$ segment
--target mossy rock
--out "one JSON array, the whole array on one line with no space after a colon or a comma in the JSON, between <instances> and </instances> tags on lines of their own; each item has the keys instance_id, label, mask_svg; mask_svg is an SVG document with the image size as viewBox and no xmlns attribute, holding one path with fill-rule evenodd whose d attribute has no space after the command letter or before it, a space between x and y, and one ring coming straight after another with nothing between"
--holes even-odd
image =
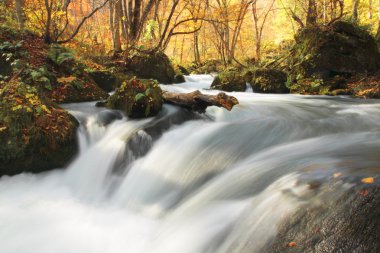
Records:
<instances>
[{"instance_id":1,"label":"mossy rock","mask_svg":"<svg viewBox=\"0 0 380 253\"><path fill-rule=\"evenodd\" d=\"M0 175L12 175L24 172L38 172L63 167L73 158L77 151L76 130L79 124L74 117L56 105L41 97L36 88L30 86L20 82L16 82L5 85L0 91L0 141L2 144L0 147Z\"/></svg>"},{"instance_id":2,"label":"mossy rock","mask_svg":"<svg viewBox=\"0 0 380 253\"><path fill-rule=\"evenodd\" d=\"M133 73L140 78L150 79L154 79L161 83L166 84L170 84L174 82L174 78L176 73L171 63L169 58L164 53L160 51L150 52L146 53L140 52L133 54L127 62L127 69Z\"/></svg>"},{"instance_id":3,"label":"mossy rock","mask_svg":"<svg viewBox=\"0 0 380 253\"><path fill-rule=\"evenodd\" d=\"M111 109L115 109L122 110L128 117L135 118L144 118L157 115L161 109L163 104L162 91L157 81L151 80L133 78L128 81L124 82L115 92L112 96L110 96L105 104L105 106Z\"/></svg>"},{"instance_id":4,"label":"mossy rock","mask_svg":"<svg viewBox=\"0 0 380 253\"><path fill-rule=\"evenodd\" d=\"M268 69L264 68L262 69L257 69L252 71L245 74L245 78L248 79L252 75L251 81L249 81L254 92L261 93L289 93L289 89L286 85L287 78L287 74L282 71L274 69Z\"/></svg>"},{"instance_id":5,"label":"mossy rock","mask_svg":"<svg viewBox=\"0 0 380 253\"><path fill-rule=\"evenodd\" d=\"M177 65L176 68L177 72L178 72L183 75L190 75L190 73L185 67L181 65Z\"/></svg>"},{"instance_id":6,"label":"mossy rock","mask_svg":"<svg viewBox=\"0 0 380 253\"><path fill-rule=\"evenodd\" d=\"M115 75L108 71L91 71L89 72L88 72L91 77L100 88L107 92L110 92L116 88L117 83L117 79Z\"/></svg>"},{"instance_id":7,"label":"mossy rock","mask_svg":"<svg viewBox=\"0 0 380 253\"><path fill-rule=\"evenodd\" d=\"M326 80L337 75L344 76L350 76L357 73L373 72L379 69L380 65L380 56L375 39L366 31L355 25L347 22L337 21L329 27L321 26L311 26L300 30L295 37L296 43L293 49L293 53L290 62L291 74L298 80L304 78L313 78Z\"/></svg>"},{"instance_id":8,"label":"mossy rock","mask_svg":"<svg viewBox=\"0 0 380 253\"><path fill-rule=\"evenodd\" d=\"M174 80L175 78L174 82L178 84L178 83L182 83L186 82L184 75L180 74L176 74Z\"/></svg>"},{"instance_id":9,"label":"mossy rock","mask_svg":"<svg viewBox=\"0 0 380 253\"><path fill-rule=\"evenodd\" d=\"M217 76L214 79L211 85L211 89L214 89L221 90L229 92L236 91L245 91L246 89L246 82L242 74L241 73L235 70L227 70L229 71L222 72Z\"/></svg>"}]
</instances>

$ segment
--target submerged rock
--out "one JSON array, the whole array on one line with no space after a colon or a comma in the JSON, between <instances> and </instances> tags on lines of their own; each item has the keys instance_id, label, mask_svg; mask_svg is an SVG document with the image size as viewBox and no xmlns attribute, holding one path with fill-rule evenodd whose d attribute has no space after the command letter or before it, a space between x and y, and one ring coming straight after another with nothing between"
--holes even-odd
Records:
<instances>
[{"instance_id":1,"label":"submerged rock","mask_svg":"<svg viewBox=\"0 0 380 253\"><path fill-rule=\"evenodd\" d=\"M245 91L246 89L246 82L243 76L239 71L235 70L227 70L223 72L222 72L217 76L216 76L211 85L211 89L223 90L224 91L230 92L235 91Z\"/></svg>"},{"instance_id":2,"label":"submerged rock","mask_svg":"<svg viewBox=\"0 0 380 253\"><path fill-rule=\"evenodd\" d=\"M146 53L140 52L133 55L127 62L127 69L132 72L137 76L141 78L150 79L154 79L161 83L166 84L170 84L174 82L174 78L176 73L167 55L160 51L156 51L154 52L150 52Z\"/></svg>"},{"instance_id":3,"label":"submerged rock","mask_svg":"<svg viewBox=\"0 0 380 253\"><path fill-rule=\"evenodd\" d=\"M12 175L24 172L38 172L63 167L72 159L77 152L76 130L78 123L74 117L59 107L40 96L36 89L23 83L9 83L0 90L0 141L2 144L0 147L0 175Z\"/></svg>"},{"instance_id":4,"label":"submerged rock","mask_svg":"<svg viewBox=\"0 0 380 253\"><path fill-rule=\"evenodd\" d=\"M289 93L289 89L286 85L287 78L287 74L282 71L274 69L267 69L263 68L247 72L245 75L246 80L250 83L252 88L254 92L261 93Z\"/></svg>"},{"instance_id":5,"label":"submerged rock","mask_svg":"<svg viewBox=\"0 0 380 253\"><path fill-rule=\"evenodd\" d=\"M109 97L106 103L106 107L111 109L115 109L122 110L128 117L135 118L143 118L153 116L157 114L161 110L163 102L162 95L162 91L157 82L153 80L139 79L133 78L128 81L124 82L115 92L116 93Z\"/></svg>"}]
</instances>

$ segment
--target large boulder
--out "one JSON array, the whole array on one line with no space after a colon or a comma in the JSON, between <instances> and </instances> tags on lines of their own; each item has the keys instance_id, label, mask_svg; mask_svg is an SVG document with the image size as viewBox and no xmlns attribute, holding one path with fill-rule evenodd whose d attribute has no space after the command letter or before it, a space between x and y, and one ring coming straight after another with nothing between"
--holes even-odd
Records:
<instances>
[{"instance_id":1,"label":"large boulder","mask_svg":"<svg viewBox=\"0 0 380 253\"><path fill-rule=\"evenodd\" d=\"M214 89L221 90L229 92L236 91L245 91L246 89L246 83L245 79L239 71L231 69L220 73L215 77L211 85L211 89Z\"/></svg>"},{"instance_id":2,"label":"large boulder","mask_svg":"<svg viewBox=\"0 0 380 253\"><path fill-rule=\"evenodd\" d=\"M289 93L290 89L286 86L287 78L287 74L284 72L279 70L273 69L261 68L263 69L257 69L252 71L248 71L245 75L245 79L250 83L252 88L254 92L261 93Z\"/></svg>"},{"instance_id":3,"label":"large boulder","mask_svg":"<svg viewBox=\"0 0 380 253\"><path fill-rule=\"evenodd\" d=\"M115 92L112 96L109 97L105 104L105 106L111 109L115 109L122 110L128 117L135 118L143 118L157 115L160 111L162 107L163 103L162 95L162 91L159 85L155 80L150 80L133 78L128 81L124 82Z\"/></svg>"},{"instance_id":4,"label":"large boulder","mask_svg":"<svg viewBox=\"0 0 380 253\"><path fill-rule=\"evenodd\" d=\"M296 44L293 49L294 51L292 55L290 65L292 76L297 80L305 78L313 78L325 80L333 77L337 75L344 76L350 76L357 73L373 72L379 69L380 63L380 56L375 39L366 31L355 25L347 22L337 21L329 27L321 26L313 26L304 28L295 36Z\"/></svg>"},{"instance_id":5,"label":"large boulder","mask_svg":"<svg viewBox=\"0 0 380 253\"><path fill-rule=\"evenodd\" d=\"M7 83L0 91L0 144L0 175L11 175L23 172L38 172L63 167L73 158L77 151L76 131L78 123L74 117L59 107L40 96L36 88L30 86L23 83Z\"/></svg>"},{"instance_id":6,"label":"large boulder","mask_svg":"<svg viewBox=\"0 0 380 253\"><path fill-rule=\"evenodd\" d=\"M130 57L130 58L127 62L127 69L133 73L140 78L150 79L154 79L161 83L166 84L170 84L174 82L174 78L176 74L174 69L171 63L169 58L163 52L159 51L155 51L153 52L149 52L145 53L141 52L136 53Z\"/></svg>"}]
</instances>

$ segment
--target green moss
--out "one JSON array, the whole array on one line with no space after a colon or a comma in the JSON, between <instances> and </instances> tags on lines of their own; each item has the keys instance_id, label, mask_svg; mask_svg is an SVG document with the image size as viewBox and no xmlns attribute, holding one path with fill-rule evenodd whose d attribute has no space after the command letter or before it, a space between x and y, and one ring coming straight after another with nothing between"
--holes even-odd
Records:
<instances>
[{"instance_id":1,"label":"green moss","mask_svg":"<svg viewBox=\"0 0 380 253\"><path fill-rule=\"evenodd\" d=\"M3 145L0 146L0 175L8 174L12 175L24 171L37 172L64 166L73 156L76 152L77 148L76 141L76 130L78 123L75 118L59 107L40 96L37 89L23 83L17 82L15 83L9 83L0 90L0 141Z\"/></svg>"},{"instance_id":2,"label":"green moss","mask_svg":"<svg viewBox=\"0 0 380 253\"><path fill-rule=\"evenodd\" d=\"M162 91L157 82L153 80L147 80L141 79L133 78L125 82L117 89L113 95L109 97L106 103L106 107L113 109L118 109L124 111L128 117L135 118L143 118L153 116L157 114L161 110L163 102L162 95Z\"/></svg>"}]
</instances>

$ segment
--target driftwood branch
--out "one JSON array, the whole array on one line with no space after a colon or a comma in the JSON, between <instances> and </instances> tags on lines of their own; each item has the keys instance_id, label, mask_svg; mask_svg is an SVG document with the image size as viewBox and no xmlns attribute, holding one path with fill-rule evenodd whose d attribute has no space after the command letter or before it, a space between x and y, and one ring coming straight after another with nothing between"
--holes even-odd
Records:
<instances>
[{"instance_id":1,"label":"driftwood branch","mask_svg":"<svg viewBox=\"0 0 380 253\"><path fill-rule=\"evenodd\" d=\"M164 102L180 106L197 112L204 113L208 106L215 106L222 107L230 111L235 105L239 104L238 100L234 97L226 94L222 92L215 95L209 95L203 94L198 90L190 93L182 93L164 92L163 95Z\"/></svg>"}]
</instances>

